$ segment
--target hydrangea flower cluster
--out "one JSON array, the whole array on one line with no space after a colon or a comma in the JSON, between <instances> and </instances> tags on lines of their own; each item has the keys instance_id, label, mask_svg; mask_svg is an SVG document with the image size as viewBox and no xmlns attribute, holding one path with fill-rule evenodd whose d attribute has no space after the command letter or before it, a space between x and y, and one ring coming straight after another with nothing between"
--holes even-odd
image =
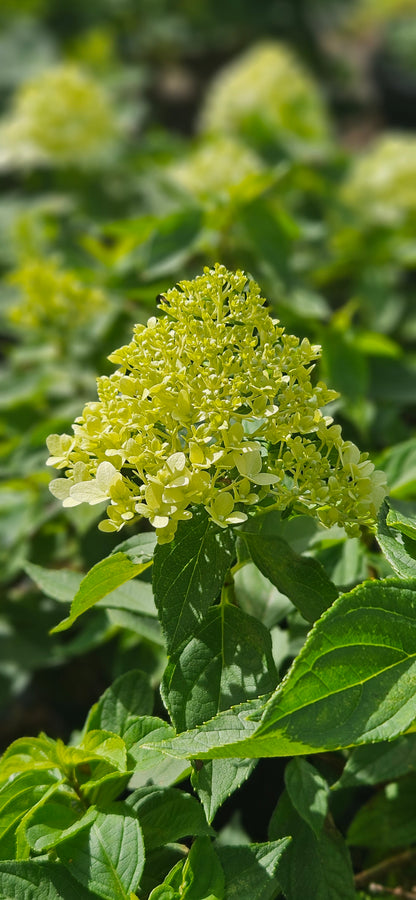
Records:
<instances>
[{"instance_id":1,"label":"hydrangea flower cluster","mask_svg":"<svg viewBox=\"0 0 416 900\"><path fill-rule=\"evenodd\" d=\"M16 166L22 165L87 166L102 161L114 139L117 130L115 113L107 93L95 79L74 64L64 64L47 69L32 80L22 85L15 99L14 108L6 121L2 123L0 164Z\"/></svg>"},{"instance_id":2,"label":"hydrangea flower cluster","mask_svg":"<svg viewBox=\"0 0 416 900\"><path fill-rule=\"evenodd\" d=\"M364 220L390 226L401 224L406 221L409 214L416 214L416 139L412 136L397 134L386 134L357 159L341 191L341 198L348 205L359 211Z\"/></svg>"},{"instance_id":3,"label":"hydrangea flower cluster","mask_svg":"<svg viewBox=\"0 0 416 900\"><path fill-rule=\"evenodd\" d=\"M9 320L16 326L25 330L53 334L65 341L67 336L102 312L108 302L103 292L99 289L85 285L74 271L61 269L54 260L30 259L9 275L8 282L19 288L20 297L8 311Z\"/></svg>"},{"instance_id":4,"label":"hydrangea flower cluster","mask_svg":"<svg viewBox=\"0 0 416 900\"><path fill-rule=\"evenodd\" d=\"M330 129L321 93L310 76L288 48L278 42L272 41L257 44L224 68L214 80L201 115L200 126L203 132L243 135L249 139L254 137L256 145L276 141L292 152L298 152L304 144L320 145L328 142Z\"/></svg>"},{"instance_id":5,"label":"hydrangea flower cluster","mask_svg":"<svg viewBox=\"0 0 416 900\"><path fill-rule=\"evenodd\" d=\"M217 135L208 139L181 161L169 167L169 174L171 178L193 196L204 201L209 200L213 197L228 199L233 191L254 175L260 174L264 169L263 163L255 152L233 137Z\"/></svg>"},{"instance_id":6,"label":"hydrangea flower cluster","mask_svg":"<svg viewBox=\"0 0 416 900\"><path fill-rule=\"evenodd\" d=\"M172 540L179 521L191 518L194 505L204 506L212 520L222 527L243 523L249 511L269 495L280 511L297 504L303 511L316 513L325 525L340 524L354 534L361 524L371 525L384 493L384 477L355 445L342 439L341 429L321 409L337 395L322 383L312 384L311 373L321 348L287 333L269 313L257 284L240 271L230 272L220 264L191 281L183 281L160 297L160 316L135 327L133 340L108 357L119 367L114 374L98 379L98 401L88 403L73 426L73 434L49 436L50 465L66 470L66 477L53 480L49 489L67 506L106 502L108 519L100 523L101 530L114 531L141 515L151 520L160 543Z\"/></svg>"}]
</instances>

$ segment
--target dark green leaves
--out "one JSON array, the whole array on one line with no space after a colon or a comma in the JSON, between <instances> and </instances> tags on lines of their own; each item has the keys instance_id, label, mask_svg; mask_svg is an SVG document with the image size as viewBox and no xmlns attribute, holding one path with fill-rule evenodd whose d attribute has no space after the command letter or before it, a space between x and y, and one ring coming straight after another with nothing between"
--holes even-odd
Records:
<instances>
[{"instance_id":1,"label":"dark green leaves","mask_svg":"<svg viewBox=\"0 0 416 900\"><path fill-rule=\"evenodd\" d=\"M263 574L283 593L289 598L307 620L313 622L336 600L338 593L337 589L329 579L320 563L312 558L297 554L283 538L278 535L272 535L247 531L242 531L242 537L247 544L251 556L254 562Z\"/></svg>"},{"instance_id":2,"label":"dark green leaves","mask_svg":"<svg viewBox=\"0 0 416 900\"><path fill-rule=\"evenodd\" d=\"M414 504L397 504L389 500L385 500L379 512L377 537L379 544L391 566L399 577L406 579L416 577L416 516L414 512ZM405 506L410 506L411 514L403 512Z\"/></svg>"},{"instance_id":3,"label":"dark green leaves","mask_svg":"<svg viewBox=\"0 0 416 900\"><path fill-rule=\"evenodd\" d=\"M103 812L98 813L90 829L80 831L73 837L66 840L57 847L58 856L71 874L85 887L106 900L129 900L130 892L136 890L144 865L144 847L139 822L123 804L114 804Z\"/></svg>"},{"instance_id":4,"label":"dark green leaves","mask_svg":"<svg viewBox=\"0 0 416 900\"><path fill-rule=\"evenodd\" d=\"M219 846L217 851L225 874L225 891L224 900L275 900L281 884L280 873L281 859L285 857L290 839L283 839L263 843L232 847L224 846Z\"/></svg>"},{"instance_id":5,"label":"dark green leaves","mask_svg":"<svg viewBox=\"0 0 416 900\"><path fill-rule=\"evenodd\" d=\"M166 636L168 653L172 653L195 630L206 614L209 607L218 595L222 587L225 575L233 561L234 551L234 539L231 529L218 529L210 519L204 510L196 510L191 521L180 523L174 540L170 543L157 546L154 554L153 584L155 600L163 630Z\"/></svg>"},{"instance_id":6,"label":"dark green leaves","mask_svg":"<svg viewBox=\"0 0 416 900\"><path fill-rule=\"evenodd\" d=\"M164 676L163 689L164 698L174 723L179 731L185 730L211 718L219 712L246 699L271 691L275 687L277 677L271 651L271 641L269 633L261 623L226 602L209 611L193 637L184 646L181 650L173 654Z\"/></svg>"},{"instance_id":7,"label":"dark green leaves","mask_svg":"<svg viewBox=\"0 0 416 900\"><path fill-rule=\"evenodd\" d=\"M395 848L404 847L415 842L416 838L416 777L413 773L398 781L391 781L374 796L360 809L350 825L347 836L348 843L357 846L379 849L386 852Z\"/></svg>"},{"instance_id":8,"label":"dark green leaves","mask_svg":"<svg viewBox=\"0 0 416 900\"><path fill-rule=\"evenodd\" d=\"M258 701L253 704L254 718L250 718L250 703L221 714L199 729L180 735L166 746L166 750L174 755L196 758L246 757L294 755L351 746L393 738L407 729L416 715L416 700L414 690L416 671L416 582L404 582L388 579L380 582L368 582L341 596L316 624L284 681L265 706L260 725L258 719Z\"/></svg>"},{"instance_id":9,"label":"dark green leaves","mask_svg":"<svg viewBox=\"0 0 416 900\"><path fill-rule=\"evenodd\" d=\"M201 804L192 796L182 791L172 788L163 788L156 786L149 786L134 792L128 800L128 804L139 818L147 851L154 849L188 836L207 836L216 834L207 822Z\"/></svg>"},{"instance_id":10,"label":"dark green leaves","mask_svg":"<svg viewBox=\"0 0 416 900\"><path fill-rule=\"evenodd\" d=\"M287 900L303 900L313 893L314 900L354 900L355 896L351 863L348 850L342 837L335 827L328 813L328 786L315 769L304 760L295 760L286 767L285 778L287 791L283 793L271 820L269 832L271 838L276 839L288 834L293 838L285 853L278 874Z\"/></svg>"},{"instance_id":11,"label":"dark green leaves","mask_svg":"<svg viewBox=\"0 0 416 900\"><path fill-rule=\"evenodd\" d=\"M42 860L40 861L30 861L4 862L0 863L0 900L10 900L10 898L24 898L24 900L91 900L91 895L89 891L73 878L63 865Z\"/></svg>"}]
</instances>

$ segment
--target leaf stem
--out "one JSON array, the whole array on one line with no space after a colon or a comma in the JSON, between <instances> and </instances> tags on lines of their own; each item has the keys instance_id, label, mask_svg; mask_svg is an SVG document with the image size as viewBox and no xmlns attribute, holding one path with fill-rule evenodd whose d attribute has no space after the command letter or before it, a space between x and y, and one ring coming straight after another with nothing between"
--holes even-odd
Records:
<instances>
[{"instance_id":1,"label":"leaf stem","mask_svg":"<svg viewBox=\"0 0 416 900\"><path fill-rule=\"evenodd\" d=\"M404 865L416 858L416 849L412 848L396 855L388 858L373 866L357 874L354 879L355 886L358 888L364 886L374 878L394 867ZM410 896L416 900L416 893ZM402 894L401 897L406 896Z\"/></svg>"}]
</instances>

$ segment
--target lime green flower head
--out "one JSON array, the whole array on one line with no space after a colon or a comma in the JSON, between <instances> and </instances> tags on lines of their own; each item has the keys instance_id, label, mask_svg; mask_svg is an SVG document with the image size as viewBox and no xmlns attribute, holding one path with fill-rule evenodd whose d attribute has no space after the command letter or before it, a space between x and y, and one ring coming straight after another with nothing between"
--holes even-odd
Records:
<instances>
[{"instance_id":1,"label":"lime green flower head","mask_svg":"<svg viewBox=\"0 0 416 900\"><path fill-rule=\"evenodd\" d=\"M56 336L60 343L65 342L68 336L104 311L109 303L101 290L83 283L75 271L61 269L55 260L29 259L8 276L8 283L18 288L18 298L8 311L9 320L21 331L33 332L36 339L40 330L44 336Z\"/></svg>"},{"instance_id":2,"label":"lime green flower head","mask_svg":"<svg viewBox=\"0 0 416 900\"><path fill-rule=\"evenodd\" d=\"M408 216L416 213L416 137L399 134L385 134L357 159L341 189L341 198L344 203L357 211L364 222L393 226L406 222Z\"/></svg>"},{"instance_id":3,"label":"lime green flower head","mask_svg":"<svg viewBox=\"0 0 416 900\"><path fill-rule=\"evenodd\" d=\"M295 505L304 511L317 514L324 524L341 524L354 534L361 524L371 525L384 493L384 477L352 443L342 439L341 430L321 409L337 395L320 382L312 384L311 373L321 348L284 332L263 303L258 285L241 271L233 272L218 264L191 281L183 281L165 293L159 304L161 315L135 328L132 342L109 356L118 367L114 375L98 378L98 400L88 403L73 427L73 435L52 435L48 440L51 465L66 470L66 477L51 482L51 492L68 506L106 502L108 518L98 526L105 531L114 531L142 515L150 520L161 543L172 540L179 520L191 519L193 506L203 505L213 521L222 527L239 524L267 497L282 511Z\"/></svg>"},{"instance_id":4,"label":"lime green flower head","mask_svg":"<svg viewBox=\"0 0 416 900\"><path fill-rule=\"evenodd\" d=\"M207 139L202 143L184 159L169 167L168 172L171 179L193 196L203 201L217 201L223 199L227 201L236 193L242 193L238 189L244 190L244 182L264 171L264 165L255 152L233 137L218 134Z\"/></svg>"},{"instance_id":5,"label":"lime green flower head","mask_svg":"<svg viewBox=\"0 0 416 900\"><path fill-rule=\"evenodd\" d=\"M275 142L295 154L309 145L321 146L329 141L330 129L321 93L311 77L288 48L276 41L258 43L244 53L241 57L227 65L215 78L206 98L200 121L201 132L241 135L254 142L256 146Z\"/></svg>"},{"instance_id":6,"label":"lime green flower head","mask_svg":"<svg viewBox=\"0 0 416 900\"><path fill-rule=\"evenodd\" d=\"M105 158L117 132L116 116L106 92L93 77L74 64L63 64L46 70L30 81L22 85L16 96L13 110L1 127L2 151L0 155L0 164L20 165L89 166L98 164Z\"/></svg>"}]
</instances>

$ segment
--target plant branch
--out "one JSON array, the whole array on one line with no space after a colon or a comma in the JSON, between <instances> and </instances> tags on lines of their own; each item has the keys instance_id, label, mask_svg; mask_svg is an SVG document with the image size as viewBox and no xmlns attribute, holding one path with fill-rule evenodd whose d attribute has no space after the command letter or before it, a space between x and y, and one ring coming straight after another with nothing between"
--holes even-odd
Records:
<instances>
[{"instance_id":1,"label":"plant branch","mask_svg":"<svg viewBox=\"0 0 416 900\"><path fill-rule=\"evenodd\" d=\"M357 874L354 879L355 886L358 888L364 886L374 878L394 867L404 865L412 860L416 858L416 849L414 848L388 858L373 866ZM411 896L416 899L416 895L414 894Z\"/></svg>"},{"instance_id":2,"label":"plant branch","mask_svg":"<svg viewBox=\"0 0 416 900\"><path fill-rule=\"evenodd\" d=\"M388 894L401 900L416 900L416 894L412 891L407 891L400 887L393 888L389 888L377 883L370 883L367 888L370 894L375 896L384 894Z\"/></svg>"}]
</instances>

